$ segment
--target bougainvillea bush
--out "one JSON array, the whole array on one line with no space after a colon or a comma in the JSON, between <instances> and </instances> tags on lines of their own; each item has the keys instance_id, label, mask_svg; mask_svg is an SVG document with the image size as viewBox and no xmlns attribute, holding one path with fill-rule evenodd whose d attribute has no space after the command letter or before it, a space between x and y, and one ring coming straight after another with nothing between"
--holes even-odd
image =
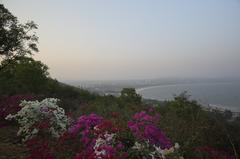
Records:
<instances>
[{"instance_id":1,"label":"bougainvillea bush","mask_svg":"<svg viewBox=\"0 0 240 159\"><path fill-rule=\"evenodd\" d=\"M147 158L156 159L177 158L184 158L179 154L179 149L180 147L178 143L176 143L173 145L172 141L168 138L162 130L156 126L159 119L159 115L152 116L148 114L144 111L137 113L133 116L131 121L128 122L128 126L136 138L134 145L131 149L131 156L134 156L134 158Z\"/></svg>"},{"instance_id":2,"label":"bougainvillea bush","mask_svg":"<svg viewBox=\"0 0 240 159\"><path fill-rule=\"evenodd\" d=\"M57 106L58 99L51 98L47 98L43 100L39 102L40 101L25 101L27 100L22 101L20 105L23 108L15 114L14 115L10 114L5 119L10 120L15 119L18 123L20 126L19 128L18 135L22 137L24 142L30 139L31 139L44 131L53 137L57 138L61 136L67 129L68 121L69 121L65 113L64 109L61 108Z\"/></svg>"},{"instance_id":3,"label":"bougainvillea bush","mask_svg":"<svg viewBox=\"0 0 240 159\"><path fill-rule=\"evenodd\" d=\"M102 159L183 159L183 152L182 147L176 141L172 141L166 132L158 126L162 123L161 116L153 110L148 108L134 114L127 119L123 119L119 113L115 112L109 112L110 116L106 117L101 116L96 113L84 114L79 117L75 120L66 115L64 109L58 106L59 99L47 98L41 101L27 101L25 100L20 103L20 110L14 114L10 114L5 118L8 120L16 120L19 125L19 129L18 134L28 149L29 159ZM211 159L233 159L232 156L224 152L216 150L207 146L197 148L195 152L196 159L204 159L202 158Z\"/></svg>"},{"instance_id":4,"label":"bougainvillea bush","mask_svg":"<svg viewBox=\"0 0 240 159\"><path fill-rule=\"evenodd\" d=\"M72 126L69 130L68 132L75 140L79 142L80 147L76 154L75 155L75 159L102 158L102 159L121 158L125 158L127 153L123 151L124 146L118 136L119 128L115 126L112 122L112 121L104 119L104 118L95 114L91 114L89 115L84 115L78 118L78 119Z\"/></svg>"},{"instance_id":5,"label":"bougainvillea bush","mask_svg":"<svg viewBox=\"0 0 240 159\"><path fill-rule=\"evenodd\" d=\"M36 100L37 98L36 96L32 95L14 95L12 96L0 97L0 120L6 119L4 118L9 114L14 114L18 112L22 108L18 105L20 104L22 100Z\"/></svg>"},{"instance_id":6,"label":"bougainvillea bush","mask_svg":"<svg viewBox=\"0 0 240 159\"><path fill-rule=\"evenodd\" d=\"M84 115L78 118L76 122L72 125L68 131L68 135L72 138L73 141L78 142L79 148L75 154L73 159L120 159L125 158L134 159L138 158L153 159L167 159L168 157L181 159L182 158L179 152L180 145L176 143L177 144L173 145L169 138L156 126L159 118L159 115L152 116L143 111L139 113L136 113L128 123L128 129L118 127L110 120L105 119L97 114ZM123 130L127 131L132 134L132 139L124 138L121 132Z\"/></svg>"},{"instance_id":7,"label":"bougainvillea bush","mask_svg":"<svg viewBox=\"0 0 240 159\"><path fill-rule=\"evenodd\" d=\"M20 127L19 128L18 134L29 149L29 159L37 158L46 159L62 158L85 159L121 159L125 158L134 159L138 158L145 159L167 159L168 157L181 159L182 158L179 152L179 145L173 143L157 125L159 121L159 115L150 115L144 111L135 114L130 121L128 121L124 128L116 124L116 118L113 120L104 118L96 114L82 115L75 121L69 119L65 114L64 110L57 105L58 99L51 98L47 98L41 101L22 101L20 104L21 109L14 115L10 114L5 118L8 120L16 119ZM123 136L123 130L126 134L130 134L131 138Z\"/></svg>"}]
</instances>

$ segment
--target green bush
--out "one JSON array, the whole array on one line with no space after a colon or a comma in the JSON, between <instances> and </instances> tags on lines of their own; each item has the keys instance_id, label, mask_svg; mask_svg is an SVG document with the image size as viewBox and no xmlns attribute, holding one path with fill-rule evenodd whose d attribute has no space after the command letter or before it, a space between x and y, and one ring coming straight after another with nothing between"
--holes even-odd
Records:
<instances>
[{"instance_id":1,"label":"green bush","mask_svg":"<svg viewBox=\"0 0 240 159\"><path fill-rule=\"evenodd\" d=\"M48 67L39 61L35 61L33 58L27 57L17 57L13 60L14 59L7 59L1 62L0 68L4 68L0 70L0 94L10 95L14 94L29 93L41 93L42 90L46 89L46 87L48 80Z\"/></svg>"}]
</instances>

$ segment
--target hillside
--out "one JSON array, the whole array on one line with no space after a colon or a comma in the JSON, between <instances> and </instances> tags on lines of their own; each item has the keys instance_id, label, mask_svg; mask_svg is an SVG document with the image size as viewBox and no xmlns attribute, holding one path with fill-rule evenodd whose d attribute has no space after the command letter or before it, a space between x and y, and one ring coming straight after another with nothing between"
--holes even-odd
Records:
<instances>
[{"instance_id":1,"label":"hillside","mask_svg":"<svg viewBox=\"0 0 240 159\"><path fill-rule=\"evenodd\" d=\"M38 38L33 30L37 29L37 25L32 21L23 24L4 7L4 5L0 4L0 114L0 159L117 159L239 159L240 151L240 116L235 114L228 110L224 111L216 109L205 109L197 102L190 99L188 93L183 93L171 100L161 102L142 98L136 91L135 88L123 88L120 92L119 96L107 95L102 95L62 83L57 80L52 78L48 70L48 66L41 62L33 58L33 54L38 52Z\"/></svg>"}]
</instances>

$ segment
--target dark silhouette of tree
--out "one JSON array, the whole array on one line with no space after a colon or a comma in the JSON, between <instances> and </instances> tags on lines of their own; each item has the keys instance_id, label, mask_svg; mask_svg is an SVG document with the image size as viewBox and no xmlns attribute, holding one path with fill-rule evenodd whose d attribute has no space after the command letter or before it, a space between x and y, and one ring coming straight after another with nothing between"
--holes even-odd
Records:
<instances>
[{"instance_id":1,"label":"dark silhouette of tree","mask_svg":"<svg viewBox=\"0 0 240 159\"><path fill-rule=\"evenodd\" d=\"M140 95L135 92L137 91L133 88L123 88L121 92L121 94L120 99L121 99L126 102L130 103L134 103L137 104L141 103L141 99L142 99Z\"/></svg>"},{"instance_id":2,"label":"dark silhouette of tree","mask_svg":"<svg viewBox=\"0 0 240 159\"><path fill-rule=\"evenodd\" d=\"M19 23L18 19L10 12L5 8L3 4L0 4L0 57L3 59L13 59L17 56L33 55L31 54L34 52L38 52L37 44L38 40L38 38L35 34L34 29L37 29L37 25L32 21L28 22L24 24Z\"/></svg>"},{"instance_id":3,"label":"dark silhouette of tree","mask_svg":"<svg viewBox=\"0 0 240 159\"><path fill-rule=\"evenodd\" d=\"M40 93L46 89L47 83L49 79L48 67L41 62L39 61L35 61L33 58L24 56L21 56L17 57L9 63L10 59L6 59L2 61L2 65L0 65L0 70L2 66L4 69L0 71L0 94L11 95L11 94L26 93Z\"/></svg>"}]
</instances>

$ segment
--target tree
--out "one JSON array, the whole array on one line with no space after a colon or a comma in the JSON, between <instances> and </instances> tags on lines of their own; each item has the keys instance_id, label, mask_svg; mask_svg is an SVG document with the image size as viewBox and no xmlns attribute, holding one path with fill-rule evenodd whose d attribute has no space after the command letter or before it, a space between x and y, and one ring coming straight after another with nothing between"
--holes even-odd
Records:
<instances>
[{"instance_id":1,"label":"tree","mask_svg":"<svg viewBox=\"0 0 240 159\"><path fill-rule=\"evenodd\" d=\"M141 103L141 96L138 94L137 94L135 89L133 88L123 88L121 92L121 94L120 99L121 99L126 102L129 103L133 103L137 104Z\"/></svg>"},{"instance_id":2,"label":"tree","mask_svg":"<svg viewBox=\"0 0 240 159\"><path fill-rule=\"evenodd\" d=\"M15 59L14 60L8 59L6 59L2 61L2 65L0 65L0 94L11 95L11 94L26 93L40 93L44 92L47 86L47 83L49 79L48 67L39 61L35 61L32 57L18 56L20 57L15 57ZM1 67L5 68L1 70Z\"/></svg>"},{"instance_id":3,"label":"tree","mask_svg":"<svg viewBox=\"0 0 240 159\"><path fill-rule=\"evenodd\" d=\"M18 56L32 55L33 52L38 52L37 44L38 40L38 38L32 30L37 29L37 25L32 21L28 22L24 24L19 23L18 19L10 12L5 8L3 4L0 4L0 57L3 59L13 59Z\"/></svg>"},{"instance_id":4,"label":"tree","mask_svg":"<svg viewBox=\"0 0 240 159\"><path fill-rule=\"evenodd\" d=\"M200 105L197 102L197 101L190 99L190 95L185 91L179 94L180 95L175 96L173 101L169 102L169 108L176 112L178 116L189 120L195 120L197 119L199 114L202 110Z\"/></svg>"}]
</instances>

